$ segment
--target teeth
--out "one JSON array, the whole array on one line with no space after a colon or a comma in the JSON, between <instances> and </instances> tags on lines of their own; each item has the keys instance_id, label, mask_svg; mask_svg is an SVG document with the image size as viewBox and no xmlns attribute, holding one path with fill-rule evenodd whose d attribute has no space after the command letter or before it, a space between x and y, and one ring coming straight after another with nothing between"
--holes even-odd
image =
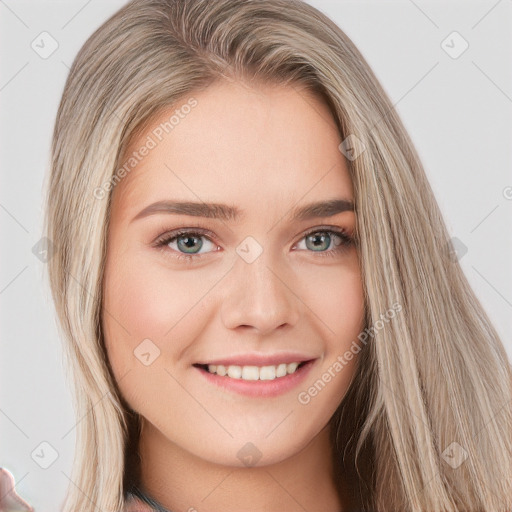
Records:
<instances>
[{"instance_id":1,"label":"teeth","mask_svg":"<svg viewBox=\"0 0 512 512\"><path fill-rule=\"evenodd\" d=\"M228 367L227 371L227 375L232 378L240 379L242 375L242 368L239 366L232 365Z\"/></svg>"},{"instance_id":2,"label":"teeth","mask_svg":"<svg viewBox=\"0 0 512 512\"><path fill-rule=\"evenodd\" d=\"M277 366L276 375L276 377L282 377L286 375L287 373L287 364L284 363ZM292 372L289 373L293 373L293 370Z\"/></svg>"},{"instance_id":3,"label":"teeth","mask_svg":"<svg viewBox=\"0 0 512 512\"><path fill-rule=\"evenodd\" d=\"M211 373L215 373L220 376L226 376L237 379L248 380L273 380L276 378L283 377L296 371L300 363L298 362L287 363L283 363L276 366L265 366L261 367L255 366L245 366L231 365L227 367L223 365L208 365L208 371Z\"/></svg>"},{"instance_id":4,"label":"teeth","mask_svg":"<svg viewBox=\"0 0 512 512\"><path fill-rule=\"evenodd\" d=\"M241 377L245 380L258 380L259 378L259 371L258 367L254 366L243 366L241 372Z\"/></svg>"}]
</instances>

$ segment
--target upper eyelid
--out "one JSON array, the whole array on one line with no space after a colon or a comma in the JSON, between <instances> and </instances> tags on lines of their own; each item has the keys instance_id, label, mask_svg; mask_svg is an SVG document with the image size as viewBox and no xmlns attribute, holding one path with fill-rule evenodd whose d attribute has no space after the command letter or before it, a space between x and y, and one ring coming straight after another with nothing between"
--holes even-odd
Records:
<instances>
[{"instance_id":1,"label":"upper eyelid","mask_svg":"<svg viewBox=\"0 0 512 512\"><path fill-rule=\"evenodd\" d=\"M214 233L210 231L203 228L195 227L191 227L187 228L178 228L171 230L166 231L160 235L158 235L152 244L157 244L162 241L166 240L169 241L180 236L188 234L196 234L200 236L208 238L214 243L215 237Z\"/></svg>"},{"instance_id":2,"label":"upper eyelid","mask_svg":"<svg viewBox=\"0 0 512 512\"><path fill-rule=\"evenodd\" d=\"M215 234L209 230L205 228L190 226L191 227L178 228L165 232L157 237L153 244L156 245L166 244L177 237L189 234L195 234L209 239L212 243L217 244ZM298 240L293 244L295 245L305 237L318 232L332 232L335 234L339 233L350 239L354 238L348 233L346 228L339 226L324 226L320 226L311 228L303 232Z\"/></svg>"}]
</instances>

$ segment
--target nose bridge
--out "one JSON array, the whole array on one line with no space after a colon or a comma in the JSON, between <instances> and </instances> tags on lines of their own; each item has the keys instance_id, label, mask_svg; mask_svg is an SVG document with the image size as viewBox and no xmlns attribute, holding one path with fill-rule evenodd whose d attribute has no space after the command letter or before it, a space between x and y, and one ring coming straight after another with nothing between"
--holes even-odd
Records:
<instances>
[{"instance_id":1,"label":"nose bridge","mask_svg":"<svg viewBox=\"0 0 512 512\"><path fill-rule=\"evenodd\" d=\"M294 296L292 283L286 283L286 270L282 265L278 265L270 250L266 250L250 236L235 249L237 253L231 274L227 284L227 289L222 312L223 321L227 328L235 328L241 325L253 327L261 332L268 332L285 324L295 325L299 317L298 302Z\"/></svg>"}]
</instances>

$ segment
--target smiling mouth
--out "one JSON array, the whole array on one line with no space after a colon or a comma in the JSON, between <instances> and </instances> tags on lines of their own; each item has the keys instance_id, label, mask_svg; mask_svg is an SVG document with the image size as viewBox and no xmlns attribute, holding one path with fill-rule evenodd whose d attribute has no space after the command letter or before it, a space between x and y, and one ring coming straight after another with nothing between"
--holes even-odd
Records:
<instances>
[{"instance_id":1,"label":"smiling mouth","mask_svg":"<svg viewBox=\"0 0 512 512\"><path fill-rule=\"evenodd\" d=\"M249 365L228 365L230 366L222 365L195 364L192 365L209 373L224 377L235 379L251 381L264 380L274 380L282 378L295 373L305 365L313 361L313 360L299 362L283 363L276 365L257 366Z\"/></svg>"}]
</instances>

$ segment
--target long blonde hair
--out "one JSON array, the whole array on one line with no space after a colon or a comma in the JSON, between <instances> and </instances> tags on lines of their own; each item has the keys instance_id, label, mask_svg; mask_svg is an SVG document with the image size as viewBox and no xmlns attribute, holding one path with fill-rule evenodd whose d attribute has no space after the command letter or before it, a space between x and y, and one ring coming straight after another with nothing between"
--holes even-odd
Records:
<instances>
[{"instance_id":1,"label":"long blonde hair","mask_svg":"<svg viewBox=\"0 0 512 512\"><path fill-rule=\"evenodd\" d=\"M403 311L382 329L375 329L360 354L358 372L333 418L333 448L340 473L365 511L498 511L512 508L512 370L503 345L450 250L449 235L417 154L391 102L360 52L335 23L310 5L298 0L135 0L125 5L88 39L76 57L65 86L54 129L51 168L46 195L45 231L57 249L47 268L73 382L76 417L76 456L63 512L122 511L127 451L132 449L136 418L122 400L108 363L101 326L103 274L111 194L98 197L97 190L113 179L131 137L159 112L219 80L258 80L308 88L329 105L342 138L357 142L362 154L347 160L353 183L367 326L374 326L393 303L399 303ZM446 462L455 457L464 461L457 465Z\"/></svg>"}]
</instances>

